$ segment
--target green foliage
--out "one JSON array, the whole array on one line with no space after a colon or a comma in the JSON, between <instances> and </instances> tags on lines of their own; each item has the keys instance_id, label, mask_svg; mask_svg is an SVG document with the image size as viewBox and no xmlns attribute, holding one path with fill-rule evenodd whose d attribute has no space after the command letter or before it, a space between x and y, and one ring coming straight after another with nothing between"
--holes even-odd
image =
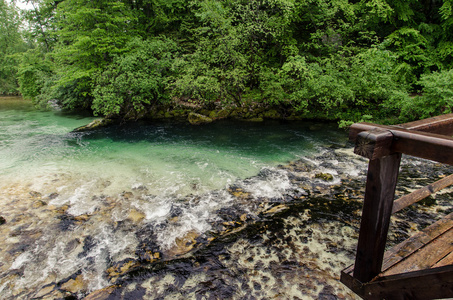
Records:
<instances>
[{"instance_id":1,"label":"green foliage","mask_svg":"<svg viewBox=\"0 0 453 300\"><path fill-rule=\"evenodd\" d=\"M441 114L453 112L453 69L446 71L434 72L430 74L422 75L419 83L422 88L422 93L419 95L398 103L401 110L401 117L403 121L413 120L421 118L425 118L435 116Z\"/></svg>"},{"instance_id":2,"label":"green foliage","mask_svg":"<svg viewBox=\"0 0 453 300\"><path fill-rule=\"evenodd\" d=\"M56 20L59 28L58 33L59 40L51 54L57 65L55 70L57 77L54 88L55 91L62 91L65 96L68 88L72 89L70 102L61 97L56 98L64 108L90 107L93 98L92 91L94 75L99 73L111 63L114 56L127 51L126 43L131 37L131 23L134 19L121 1L97 1L75 0L61 2L57 8Z\"/></svg>"},{"instance_id":3,"label":"green foliage","mask_svg":"<svg viewBox=\"0 0 453 300\"><path fill-rule=\"evenodd\" d=\"M19 66L17 75L20 88L20 91L24 98L34 100L37 104L43 92L43 86L49 81L52 74L52 62L45 58L45 54L38 49L30 49L21 56L21 62Z\"/></svg>"},{"instance_id":4,"label":"green foliage","mask_svg":"<svg viewBox=\"0 0 453 300\"><path fill-rule=\"evenodd\" d=\"M106 69L95 76L97 78L94 83L94 98L92 108L95 114L109 115L126 114L132 112L142 112L147 106L163 102L168 98L164 91L166 78L169 74L173 58L173 54L176 50L176 44L172 41L163 37L143 41L139 37L131 41L126 46L131 50L126 53L114 57L113 61Z\"/></svg>"},{"instance_id":5,"label":"green foliage","mask_svg":"<svg viewBox=\"0 0 453 300\"><path fill-rule=\"evenodd\" d=\"M16 77L18 61L18 54L25 51L27 47L21 35L20 28L20 21L18 12L14 4L10 4L4 0L0 0L0 94L16 93L18 90L18 86Z\"/></svg>"},{"instance_id":6,"label":"green foliage","mask_svg":"<svg viewBox=\"0 0 453 300\"><path fill-rule=\"evenodd\" d=\"M386 38L383 44L385 48L390 50L396 54L401 65L400 68L405 69L409 68L404 75L408 77L404 78L408 82L415 82L423 73L428 72L436 65L434 54L428 41L417 29L405 27L395 31Z\"/></svg>"},{"instance_id":7,"label":"green foliage","mask_svg":"<svg viewBox=\"0 0 453 300\"><path fill-rule=\"evenodd\" d=\"M174 98L196 101L207 106L232 104L240 106L253 102L295 108L301 116L343 120L342 125L361 120L378 120L401 114L402 119L425 116L449 111L449 103L441 94L433 92L443 86L436 74L448 75L453 66L453 0L431 1L399 0L228 0L135 0L95 0L29 0L35 7L24 14L29 23L28 37L34 44L34 49L27 52L9 51L13 54L0 56L6 63L0 65L0 73L9 68L8 78L14 78L18 63L17 79L24 96L43 104L55 99L66 109L90 108L96 115L135 115L157 103L162 103ZM422 91L422 96L409 98L409 93ZM435 90L428 81L438 84ZM7 20L18 20L10 14Z\"/></svg>"}]
</instances>

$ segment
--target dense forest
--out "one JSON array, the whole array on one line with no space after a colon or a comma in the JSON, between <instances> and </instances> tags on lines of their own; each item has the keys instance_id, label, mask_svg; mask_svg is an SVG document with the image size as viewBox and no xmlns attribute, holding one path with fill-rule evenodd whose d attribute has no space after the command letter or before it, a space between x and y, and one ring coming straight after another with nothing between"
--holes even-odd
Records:
<instances>
[{"instance_id":1,"label":"dense forest","mask_svg":"<svg viewBox=\"0 0 453 300\"><path fill-rule=\"evenodd\" d=\"M209 108L260 106L294 111L299 117L338 120L342 126L363 119L390 123L401 122L451 112L453 105L453 0L162 0L26 0L32 9L20 11L12 1L0 0L0 94L20 93L38 104L56 103L64 109L87 109L100 116L137 116L155 107L182 102Z\"/></svg>"}]
</instances>

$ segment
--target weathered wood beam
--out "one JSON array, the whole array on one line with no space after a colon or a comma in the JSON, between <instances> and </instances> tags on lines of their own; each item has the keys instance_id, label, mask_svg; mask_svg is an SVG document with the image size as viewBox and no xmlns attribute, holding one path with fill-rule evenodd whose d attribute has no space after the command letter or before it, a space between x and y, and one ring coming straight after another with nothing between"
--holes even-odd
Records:
<instances>
[{"instance_id":1,"label":"weathered wood beam","mask_svg":"<svg viewBox=\"0 0 453 300\"><path fill-rule=\"evenodd\" d=\"M391 130L393 137L391 152L395 152L402 153L443 163L453 165L453 138L447 136L430 133L412 131L404 129L398 129L396 130Z\"/></svg>"},{"instance_id":2,"label":"weathered wood beam","mask_svg":"<svg viewBox=\"0 0 453 300\"><path fill-rule=\"evenodd\" d=\"M359 123L352 124L349 130L349 140L353 142L355 142L357 137L361 132L365 131L369 131L379 129L395 129L395 127L386 126L363 122Z\"/></svg>"},{"instance_id":3,"label":"weathered wood beam","mask_svg":"<svg viewBox=\"0 0 453 300\"><path fill-rule=\"evenodd\" d=\"M350 135L350 139L356 141L355 153L366 157L370 159L373 159L394 153L401 153L423 158L447 164L453 165L453 138L448 136L432 133L409 130L401 127L376 125L367 123L358 123L351 126ZM390 134L394 136L390 139Z\"/></svg>"},{"instance_id":4,"label":"weathered wood beam","mask_svg":"<svg viewBox=\"0 0 453 300\"><path fill-rule=\"evenodd\" d=\"M398 125L406 129L419 131L432 133L444 135L451 136L453 135L453 114L446 114L426 119Z\"/></svg>"},{"instance_id":5,"label":"weathered wood beam","mask_svg":"<svg viewBox=\"0 0 453 300\"><path fill-rule=\"evenodd\" d=\"M384 254L385 247L392 209L401 156L400 152L376 159L370 160L368 169L365 196L362 216L353 277L361 282L368 282L380 273Z\"/></svg>"},{"instance_id":6,"label":"weathered wood beam","mask_svg":"<svg viewBox=\"0 0 453 300\"><path fill-rule=\"evenodd\" d=\"M449 298L453 297L453 265L396 275L389 276L363 285L360 296L366 299L432 299Z\"/></svg>"},{"instance_id":7,"label":"weathered wood beam","mask_svg":"<svg viewBox=\"0 0 453 300\"><path fill-rule=\"evenodd\" d=\"M357 123L353 124L350 128L349 133L349 139L354 142L358 134L363 131L368 131L376 128L387 129L389 130L401 128L405 129L442 135L453 136L453 114L446 114L422 120L396 125L391 126L387 125L379 125L365 122Z\"/></svg>"},{"instance_id":8,"label":"weathered wood beam","mask_svg":"<svg viewBox=\"0 0 453 300\"><path fill-rule=\"evenodd\" d=\"M379 128L374 128L374 129L367 131L360 132L355 139L356 142L354 150L354 153L358 154L371 160L379 158L391 154L391 147L393 139L393 135L391 131Z\"/></svg>"},{"instance_id":9,"label":"weathered wood beam","mask_svg":"<svg viewBox=\"0 0 453 300\"><path fill-rule=\"evenodd\" d=\"M393 205L392 214L397 212L406 207L427 197L432 194L437 192L453 184L453 174L452 174L435 182L413 192L404 196L400 197L399 199L395 200Z\"/></svg>"}]
</instances>

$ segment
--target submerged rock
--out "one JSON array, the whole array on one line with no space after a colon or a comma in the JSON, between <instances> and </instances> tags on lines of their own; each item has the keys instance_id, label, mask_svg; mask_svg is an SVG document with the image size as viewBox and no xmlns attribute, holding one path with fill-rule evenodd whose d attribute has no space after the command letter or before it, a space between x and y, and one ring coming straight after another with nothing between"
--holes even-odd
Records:
<instances>
[{"instance_id":1,"label":"submerged rock","mask_svg":"<svg viewBox=\"0 0 453 300\"><path fill-rule=\"evenodd\" d=\"M101 289L91 293L86 297L83 299L88 300L104 300L109 298L110 296L118 287L114 285Z\"/></svg>"},{"instance_id":2,"label":"submerged rock","mask_svg":"<svg viewBox=\"0 0 453 300\"><path fill-rule=\"evenodd\" d=\"M195 113L190 113L188 117L188 120L190 124L194 125L198 125L203 124L210 123L214 120L209 117L201 114Z\"/></svg>"},{"instance_id":3,"label":"submerged rock","mask_svg":"<svg viewBox=\"0 0 453 300\"><path fill-rule=\"evenodd\" d=\"M68 280L68 281L62 284L60 288L63 290L68 291L75 294L76 293L86 290L88 282L84 279L82 275L78 275L76 278Z\"/></svg>"},{"instance_id":4,"label":"submerged rock","mask_svg":"<svg viewBox=\"0 0 453 300\"><path fill-rule=\"evenodd\" d=\"M115 121L111 119L108 119L104 118L102 119L97 119L88 124L77 128L72 131L75 132L83 132L93 130L98 128L105 127L114 123L115 123Z\"/></svg>"},{"instance_id":5,"label":"submerged rock","mask_svg":"<svg viewBox=\"0 0 453 300\"><path fill-rule=\"evenodd\" d=\"M197 242L197 239L200 235L197 231L193 230L188 232L182 237L178 237L175 241L175 244L172 249L169 250L169 254L173 256L180 256L185 254L191 251L195 246Z\"/></svg>"},{"instance_id":6,"label":"submerged rock","mask_svg":"<svg viewBox=\"0 0 453 300\"><path fill-rule=\"evenodd\" d=\"M322 180L328 181L332 181L333 179L333 175L328 173L317 173L315 176L315 178L324 179Z\"/></svg>"}]
</instances>

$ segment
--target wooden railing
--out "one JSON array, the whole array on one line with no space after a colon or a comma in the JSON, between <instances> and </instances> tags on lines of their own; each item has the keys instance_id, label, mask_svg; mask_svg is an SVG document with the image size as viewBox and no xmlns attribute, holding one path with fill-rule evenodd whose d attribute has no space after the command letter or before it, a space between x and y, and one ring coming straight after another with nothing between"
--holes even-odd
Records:
<instances>
[{"instance_id":1,"label":"wooden railing","mask_svg":"<svg viewBox=\"0 0 453 300\"><path fill-rule=\"evenodd\" d=\"M394 126L388 126L365 123L358 123L351 126L349 139L356 142L354 153L370 159L368 169L364 202L355 263L351 274L357 284L367 283L380 274L383 262L385 248L391 215L409 205L416 202L445 187L453 184L453 174L399 199L394 201L395 191L402 153L446 164L453 165L453 113L423 120Z\"/></svg>"}]
</instances>

